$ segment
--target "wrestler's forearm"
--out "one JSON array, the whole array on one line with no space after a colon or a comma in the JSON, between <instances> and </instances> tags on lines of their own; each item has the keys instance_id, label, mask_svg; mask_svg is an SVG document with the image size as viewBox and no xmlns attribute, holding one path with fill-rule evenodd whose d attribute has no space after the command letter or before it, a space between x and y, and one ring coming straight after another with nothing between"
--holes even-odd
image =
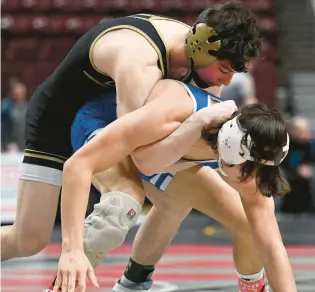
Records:
<instances>
[{"instance_id":1,"label":"wrestler's forearm","mask_svg":"<svg viewBox=\"0 0 315 292\"><path fill-rule=\"evenodd\" d=\"M261 252L262 263L265 269L268 279L269 283L271 287L273 292L296 292L297 290L293 273L286 250L282 243L273 244L269 242L265 244L257 243L258 250L262 251ZM271 241L273 239L268 239Z\"/></svg>"},{"instance_id":2,"label":"wrestler's forearm","mask_svg":"<svg viewBox=\"0 0 315 292\"><path fill-rule=\"evenodd\" d=\"M82 166L82 167L78 164L66 163L64 168L63 179L63 185L61 199L61 212L62 234L62 247L63 251L83 250L83 229L85 216L89 195L91 183L92 172Z\"/></svg>"},{"instance_id":3,"label":"wrestler's forearm","mask_svg":"<svg viewBox=\"0 0 315 292\"><path fill-rule=\"evenodd\" d=\"M145 174L150 175L159 172L161 172L184 156L188 151L200 138L204 123L201 117L196 113L183 122L172 134L160 141L139 148L131 154L139 170Z\"/></svg>"},{"instance_id":4,"label":"wrestler's forearm","mask_svg":"<svg viewBox=\"0 0 315 292\"><path fill-rule=\"evenodd\" d=\"M262 265L265 269L273 292L296 292L297 290L292 269L290 264L289 259L282 241L280 230L274 213L274 202L273 198L263 196L260 192L257 192L255 180L247 185L238 184L233 187L240 193L244 209L251 228L254 241L259 252Z\"/></svg>"}]
</instances>

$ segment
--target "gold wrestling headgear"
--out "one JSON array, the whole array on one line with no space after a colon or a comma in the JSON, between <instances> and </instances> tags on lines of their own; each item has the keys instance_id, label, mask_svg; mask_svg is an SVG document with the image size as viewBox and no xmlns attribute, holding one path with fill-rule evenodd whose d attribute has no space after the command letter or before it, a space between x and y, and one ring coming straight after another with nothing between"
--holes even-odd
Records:
<instances>
[{"instance_id":1,"label":"gold wrestling headgear","mask_svg":"<svg viewBox=\"0 0 315 292\"><path fill-rule=\"evenodd\" d=\"M221 42L222 41L218 40L211 42L211 38L218 35L215 30L204 23L200 23L193 25L188 34L186 40L184 48L186 57L189 59L194 69L203 68L208 66L214 63L218 59L213 55L211 55L211 51L218 51L221 46Z\"/></svg>"}]
</instances>

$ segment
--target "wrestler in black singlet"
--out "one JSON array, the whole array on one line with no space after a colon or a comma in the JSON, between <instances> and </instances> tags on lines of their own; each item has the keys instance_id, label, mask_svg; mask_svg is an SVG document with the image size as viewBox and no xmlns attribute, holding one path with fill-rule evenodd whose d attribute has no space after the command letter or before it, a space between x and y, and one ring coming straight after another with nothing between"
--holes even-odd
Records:
<instances>
[{"instance_id":1,"label":"wrestler in black singlet","mask_svg":"<svg viewBox=\"0 0 315 292\"><path fill-rule=\"evenodd\" d=\"M162 78L166 78L168 70L168 59L167 49L157 31L150 20L158 17L142 14L114 19L103 22L93 28L80 38L57 69L40 85L34 93L30 101L26 119L26 131L25 129L26 148L23 163L45 166L62 170L63 164L72 154L72 149L70 141L70 128L76 113L83 104L101 94L113 91L115 88L115 82L107 75L98 71L94 65L90 57L91 50L98 39L106 33L113 30L120 29L130 29L144 36L157 52L158 56L158 66L162 72Z\"/></svg>"}]
</instances>

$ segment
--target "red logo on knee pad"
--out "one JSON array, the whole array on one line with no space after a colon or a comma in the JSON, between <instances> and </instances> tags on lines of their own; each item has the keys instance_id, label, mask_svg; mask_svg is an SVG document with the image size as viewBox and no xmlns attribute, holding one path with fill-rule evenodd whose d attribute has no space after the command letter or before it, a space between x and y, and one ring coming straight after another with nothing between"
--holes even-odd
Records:
<instances>
[{"instance_id":1,"label":"red logo on knee pad","mask_svg":"<svg viewBox=\"0 0 315 292\"><path fill-rule=\"evenodd\" d=\"M129 218L131 221L133 219L136 214L136 211L134 209L130 209L126 215L128 219Z\"/></svg>"}]
</instances>

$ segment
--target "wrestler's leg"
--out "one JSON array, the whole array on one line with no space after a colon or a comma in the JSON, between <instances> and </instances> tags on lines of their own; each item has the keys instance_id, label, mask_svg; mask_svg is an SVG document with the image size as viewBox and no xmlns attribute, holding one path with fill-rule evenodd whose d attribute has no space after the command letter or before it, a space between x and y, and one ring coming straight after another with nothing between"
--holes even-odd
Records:
<instances>
[{"instance_id":1,"label":"wrestler's leg","mask_svg":"<svg viewBox=\"0 0 315 292\"><path fill-rule=\"evenodd\" d=\"M127 159L115 166L105 171L98 173L93 176L92 183L101 193L101 199L99 203L95 204L93 212L85 219L84 230L84 245L85 253L94 267L99 264L109 251L121 245L124 241L126 235L132 226L136 223L137 219L141 212L145 196L143 186L138 171L130 158Z\"/></svg>"},{"instance_id":2,"label":"wrestler's leg","mask_svg":"<svg viewBox=\"0 0 315 292\"><path fill-rule=\"evenodd\" d=\"M39 252L49 243L51 236L54 224L57 209L60 190L61 178L61 171L51 168L35 165L22 164L22 170L26 169L26 174L33 175L33 179L29 180L24 177L22 172L22 179L19 180L18 189L18 197L16 217L13 226L6 226L1 229L1 260L3 261L11 258L31 256Z\"/></svg>"},{"instance_id":3,"label":"wrestler's leg","mask_svg":"<svg viewBox=\"0 0 315 292\"><path fill-rule=\"evenodd\" d=\"M92 180L93 185L99 190L102 195L114 191L119 191L128 193L132 197L136 200L143 205L145 196L144 188L138 170L135 166L131 158L129 157L123 161L109 169L105 171L98 173L94 174Z\"/></svg>"},{"instance_id":4,"label":"wrestler's leg","mask_svg":"<svg viewBox=\"0 0 315 292\"><path fill-rule=\"evenodd\" d=\"M261 263L256 249L253 242L250 230L240 198L237 192L223 181L215 171L205 167L195 167L184 171L178 172L167 188L165 193L158 191L151 185L147 184L149 189L147 195L154 204L154 208L150 212L146 221L141 227L138 232L135 240L132 258L137 262L148 265L153 265L158 261L166 248L160 244L160 238L163 238L163 243L170 242L175 235L180 224L189 212L190 206L216 220L229 229L233 236L233 253L236 267L239 272L243 274L252 274L261 270Z\"/></svg>"},{"instance_id":5,"label":"wrestler's leg","mask_svg":"<svg viewBox=\"0 0 315 292\"><path fill-rule=\"evenodd\" d=\"M150 184L146 182L144 182L147 197L149 198L153 205L144 222L138 231L134 240L132 254L132 259L138 263L146 265L151 265L157 263L161 258L176 234L182 222L191 211L191 207L185 202L167 195Z\"/></svg>"},{"instance_id":6,"label":"wrestler's leg","mask_svg":"<svg viewBox=\"0 0 315 292\"><path fill-rule=\"evenodd\" d=\"M127 291L139 288L141 290L149 290L152 284L151 274L153 273L155 264L160 260L176 234L180 225L190 212L191 208L186 202L170 196L160 191L150 184L144 181L146 196L149 198L153 205L148 214L144 222L139 229L134 240L132 254L123 277L116 284L113 291Z\"/></svg>"},{"instance_id":7,"label":"wrestler's leg","mask_svg":"<svg viewBox=\"0 0 315 292\"><path fill-rule=\"evenodd\" d=\"M211 169L206 167L196 167L183 172L178 173L178 178L184 183L176 185L170 185L168 192L173 195L190 198L192 206L200 211L217 220L231 231L233 240L233 253L234 261L238 274L238 287L239 291L249 291L246 289L255 289L258 287L260 291L267 291L267 287L264 284L264 273L259 255L253 240L248 222L244 211L241 202L239 195L235 190L225 183L217 173ZM185 190L190 187L194 192L194 196L188 194Z\"/></svg>"},{"instance_id":8,"label":"wrestler's leg","mask_svg":"<svg viewBox=\"0 0 315 292\"><path fill-rule=\"evenodd\" d=\"M233 240L233 255L236 268L239 273L244 274L254 274L262 269L260 258L253 241L250 229L239 195L234 189L224 182L218 174L212 169L205 167L195 167L178 173L175 178L172 184L170 184L167 190L170 195L183 198L186 201L194 208L214 219L231 231ZM175 183L179 181L181 183Z\"/></svg>"},{"instance_id":9,"label":"wrestler's leg","mask_svg":"<svg viewBox=\"0 0 315 292\"><path fill-rule=\"evenodd\" d=\"M150 280L150 273L154 271L154 266L158 261L178 230L171 223L174 219L178 226L186 216L185 209L190 210L188 206L192 206L196 208L219 221L232 231L234 240L234 256L237 269L240 273L248 275L257 273L257 271L261 271L261 265L251 238L250 230L238 194L218 177L215 172L205 173L198 167L195 168L177 173L175 177L166 190L174 200L169 200L167 195L152 191L150 193L151 199L156 205L160 203L161 209L163 209L163 205L170 202L174 203L171 211L166 215L153 208L148 216L148 220L139 230L137 234L131 259L123 277L119 283L115 286L114 291L118 291L119 285L121 284L128 287L133 284L143 282L142 285L149 284L144 288L149 288ZM166 217L163 227L157 232L157 228ZM174 210L180 210L174 217ZM177 209L178 205L183 207L181 212L181 208ZM163 241L159 241L162 235ZM164 203L160 201L164 198ZM148 278L143 277L148 274ZM159 244L153 244L159 242Z\"/></svg>"}]
</instances>

